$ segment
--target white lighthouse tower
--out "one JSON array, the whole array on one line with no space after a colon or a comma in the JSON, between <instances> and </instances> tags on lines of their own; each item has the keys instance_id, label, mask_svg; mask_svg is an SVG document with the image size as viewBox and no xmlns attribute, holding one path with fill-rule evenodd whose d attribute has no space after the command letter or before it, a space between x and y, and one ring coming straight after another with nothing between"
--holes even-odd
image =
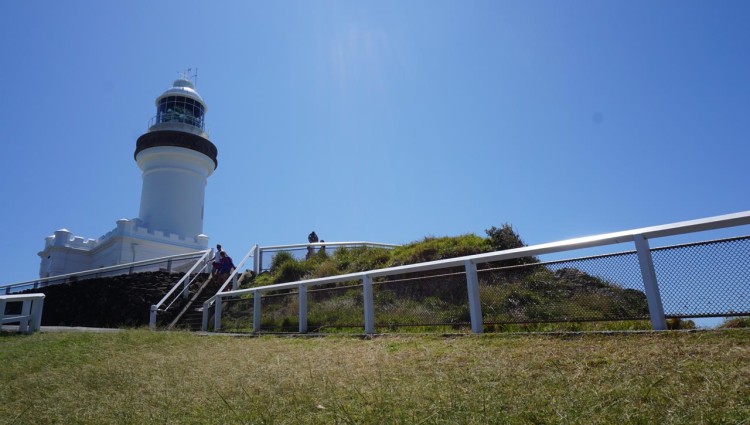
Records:
<instances>
[{"instance_id":1,"label":"white lighthouse tower","mask_svg":"<svg viewBox=\"0 0 750 425\"><path fill-rule=\"evenodd\" d=\"M148 131L138 139L134 157L142 172L143 181L139 217L140 225L167 233L195 237L203 233L204 197L207 180L217 166L217 151L204 129L204 118L207 108L192 82L184 78L175 81L171 87L156 99L157 114Z\"/></svg>"},{"instance_id":2,"label":"white lighthouse tower","mask_svg":"<svg viewBox=\"0 0 750 425\"><path fill-rule=\"evenodd\" d=\"M119 219L115 229L96 239L88 239L74 235L64 228L45 238L45 249L37 254L41 257L40 278L183 253L206 250L209 238L203 234L204 201L207 179L217 167L217 147L210 141L204 125L207 106L187 76L183 76L156 99L156 115L152 120L147 132L137 139L134 158L142 172L142 189L139 216L133 219Z\"/></svg>"}]
</instances>

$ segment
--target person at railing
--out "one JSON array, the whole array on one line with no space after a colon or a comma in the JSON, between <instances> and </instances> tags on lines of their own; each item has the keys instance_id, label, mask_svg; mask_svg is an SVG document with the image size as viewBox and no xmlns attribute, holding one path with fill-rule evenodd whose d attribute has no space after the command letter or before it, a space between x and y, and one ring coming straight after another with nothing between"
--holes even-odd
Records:
<instances>
[{"instance_id":1,"label":"person at railing","mask_svg":"<svg viewBox=\"0 0 750 425\"><path fill-rule=\"evenodd\" d=\"M312 244L313 243L317 243L319 240L317 234L313 230L308 236L308 243ZM314 253L314 248L310 245L308 245L306 259L307 259L311 258Z\"/></svg>"},{"instance_id":2,"label":"person at railing","mask_svg":"<svg viewBox=\"0 0 750 425\"><path fill-rule=\"evenodd\" d=\"M221 252L223 252L221 244L217 244L216 247L216 252L212 260L213 268L212 273L214 276L217 272L218 268L217 264L221 262L221 255L220 257Z\"/></svg>"},{"instance_id":3,"label":"person at railing","mask_svg":"<svg viewBox=\"0 0 750 425\"><path fill-rule=\"evenodd\" d=\"M214 262L213 264L216 270L216 276L221 280L225 280L231 272L235 267L233 263L231 258L224 251L220 251L220 256L221 258L218 262Z\"/></svg>"}]
</instances>

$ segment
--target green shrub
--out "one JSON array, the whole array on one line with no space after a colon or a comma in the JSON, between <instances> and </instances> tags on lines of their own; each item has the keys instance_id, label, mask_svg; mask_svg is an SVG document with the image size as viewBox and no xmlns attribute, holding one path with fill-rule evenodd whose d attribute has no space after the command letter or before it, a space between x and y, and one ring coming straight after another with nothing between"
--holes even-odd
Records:
<instances>
[{"instance_id":1,"label":"green shrub","mask_svg":"<svg viewBox=\"0 0 750 425\"><path fill-rule=\"evenodd\" d=\"M306 262L292 259L286 261L281 264L277 273L274 273L274 283L281 283L292 282L300 280L313 270Z\"/></svg>"},{"instance_id":2,"label":"green shrub","mask_svg":"<svg viewBox=\"0 0 750 425\"><path fill-rule=\"evenodd\" d=\"M397 266L471 255L492 251L486 239L473 234L467 234L456 237L426 237L423 241L415 242L395 248L391 252L392 259L390 265Z\"/></svg>"},{"instance_id":3,"label":"green shrub","mask_svg":"<svg viewBox=\"0 0 750 425\"><path fill-rule=\"evenodd\" d=\"M726 329L739 328L750 328L750 317L735 317L733 318L726 318L724 322L718 327Z\"/></svg>"},{"instance_id":4,"label":"green shrub","mask_svg":"<svg viewBox=\"0 0 750 425\"><path fill-rule=\"evenodd\" d=\"M291 253L287 251L280 251L273 257L271 265L270 272L274 274L277 273L283 264L289 261L295 261L295 259Z\"/></svg>"}]
</instances>

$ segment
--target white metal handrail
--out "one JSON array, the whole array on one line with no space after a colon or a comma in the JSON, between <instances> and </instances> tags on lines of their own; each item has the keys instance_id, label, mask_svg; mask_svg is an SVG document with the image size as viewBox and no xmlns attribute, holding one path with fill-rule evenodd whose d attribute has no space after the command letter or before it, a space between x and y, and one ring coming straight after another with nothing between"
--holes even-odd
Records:
<instances>
[{"instance_id":1,"label":"white metal handrail","mask_svg":"<svg viewBox=\"0 0 750 425\"><path fill-rule=\"evenodd\" d=\"M94 275L127 269L134 269L140 267L161 263L168 263L173 261L192 258L203 252L202 251L168 256L128 263L81 271L67 274L53 276L9 284L4 285L0 285L0 293L4 292L8 295L12 289L22 287L31 287L35 289L46 283L59 280L63 282L71 278L89 275Z\"/></svg>"},{"instance_id":2,"label":"white metal handrail","mask_svg":"<svg viewBox=\"0 0 750 425\"><path fill-rule=\"evenodd\" d=\"M207 316L209 303L216 306L214 314L214 331L220 330L221 314L221 298L252 294L254 299L253 320L254 331L260 331L260 300L262 292L296 288L299 295L300 333L307 332L306 312L307 308L307 287L354 280L361 280L363 284L365 333L374 334L374 325L372 279L377 277L463 266L466 270L472 331L476 333L483 333L477 274L477 264L492 262L629 242L633 242L635 245L645 289L653 328L659 330L666 329L666 323L648 242L651 239L750 224L750 211L674 223L578 238L518 248L409 265L379 269L341 275L218 293L204 304L203 331L207 330Z\"/></svg>"},{"instance_id":3,"label":"white metal handrail","mask_svg":"<svg viewBox=\"0 0 750 425\"><path fill-rule=\"evenodd\" d=\"M222 292L231 281L233 285L233 290L236 290L238 287L238 280L237 276L239 272L245 265L250 258L255 259L258 254L259 246L255 244L235 267L230 274L226 280L217 292Z\"/></svg>"},{"instance_id":4,"label":"white metal handrail","mask_svg":"<svg viewBox=\"0 0 750 425\"><path fill-rule=\"evenodd\" d=\"M303 248L310 246L364 246L373 247L394 248L401 245L395 244L390 244L374 242L360 241L354 241L352 242L320 242L301 244L292 244L284 245L266 246L260 247L261 252L265 251Z\"/></svg>"},{"instance_id":5,"label":"white metal handrail","mask_svg":"<svg viewBox=\"0 0 750 425\"><path fill-rule=\"evenodd\" d=\"M207 249L204 253L185 274L164 296L157 304L151 306L150 311L149 327L155 330L158 311L167 311L181 295L186 299L188 295L189 287L200 274L204 272L209 263L208 260L213 252L213 249ZM182 289L166 307L162 310L159 309L181 285ZM202 267L197 271L198 266Z\"/></svg>"},{"instance_id":6,"label":"white metal handrail","mask_svg":"<svg viewBox=\"0 0 750 425\"><path fill-rule=\"evenodd\" d=\"M401 245L361 241L352 241L350 242L321 242L302 244L292 244L280 245L262 246L254 245L248 252L242 260L235 268L218 290L217 293L222 293L232 281L232 290L237 290L239 285L237 276L250 258L253 258L253 271L257 276L262 270L262 258L263 252L289 250L301 248L324 247L357 247L361 246L387 248L394 248ZM204 303L204 317L210 308L214 305L214 296Z\"/></svg>"}]
</instances>

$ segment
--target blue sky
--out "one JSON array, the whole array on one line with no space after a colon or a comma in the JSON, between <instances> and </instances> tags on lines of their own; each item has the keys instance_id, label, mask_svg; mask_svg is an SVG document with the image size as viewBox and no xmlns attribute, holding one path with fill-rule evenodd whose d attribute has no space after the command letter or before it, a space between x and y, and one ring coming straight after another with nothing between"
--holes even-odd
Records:
<instances>
[{"instance_id":1,"label":"blue sky","mask_svg":"<svg viewBox=\"0 0 750 425\"><path fill-rule=\"evenodd\" d=\"M219 151L219 166L207 184L204 232L239 259L253 245L302 243L313 228L326 241L365 240L403 244L430 235L484 234L484 229L508 222L531 244L750 210L747 194L750 119L750 3L743 1L474 1L292 2L55 1L5 2L0 17L1 74L0 117L4 242L0 258L2 284L36 278L44 237L63 226L79 236L95 238L114 228L116 219L137 217L141 190L140 171L133 159L135 143L155 114L154 101L186 67L199 68L197 88L208 104L207 127Z\"/></svg>"}]
</instances>

